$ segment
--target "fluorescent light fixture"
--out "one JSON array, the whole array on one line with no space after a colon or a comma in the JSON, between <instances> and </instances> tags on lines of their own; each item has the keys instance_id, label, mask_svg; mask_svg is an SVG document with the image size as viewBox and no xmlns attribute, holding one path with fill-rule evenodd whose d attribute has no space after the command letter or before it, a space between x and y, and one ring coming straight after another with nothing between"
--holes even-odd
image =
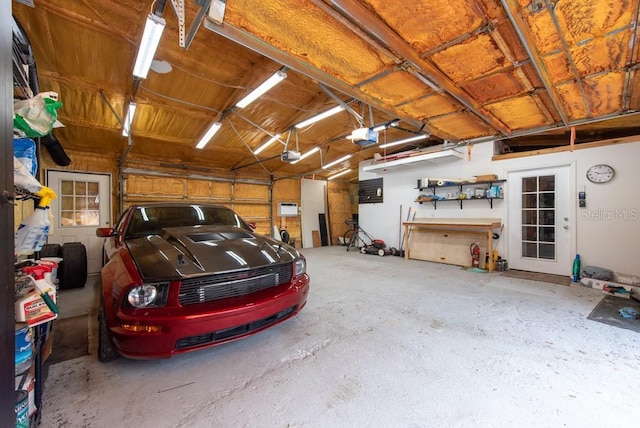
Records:
<instances>
[{"instance_id":1,"label":"fluorescent light fixture","mask_svg":"<svg viewBox=\"0 0 640 428\"><path fill-rule=\"evenodd\" d=\"M122 135L124 136L128 136L130 131L130 127L134 117L137 106L138 105L134 102L130 102L129 105L126 116L124 120L123 125Z\"/></svg>"},{"instance_id":2,"label":"fluorescent light fixture","mask_svg":"<svg viewBox=\"0 0 640 428\"><path fill-rule=\"evenodd\" d=\"M279 70L251 92L236 104L236 107L243 108L247 106L252 102L272 88L286 78L287 76L286 72Z\"/></svg>"},{"instance_id":3,"label":"fluorescent light fixture","mask_svg":"<svg viewBox=\"0 0 640 428\"><path fill-rule=\"evenodd\" d=\"M295 129L296 128L300 129L336 114L345 109L342 105L338 105L317 115L303 121L295 125Z\"/></svg>"},{"instance_id":4,"label":"fluorescent light fixture","mask_svg":"<svg viewBox=\"0 0 640 428\"><path fill-rule=\"evenodd\" d=\"M166 24L165 20L161 17L150 13L147 18L141 42L136 59L133 71L134 76L144 79L146 78L154 56L160 41L164 29Z\"/></svg>"},{"instance_id":5,"label":"fluorescent light fixture","mask_svg":"<svg viewBox=\"0 0 640 428\"><path fill-rule=\"evenodd\" d=\"M345 169L347 170L342 171L327 178L327 180L332 180L336 178L346 174L350 172L352 170L350 169Z\"/></svg>"},{"instance_id":6,"label":"fluorescent light fixture","mask_svg":"<svg viewBox=\"0 0 640 428\"><path fill-rule=\"evenodd\" d=\"M322 169L327 169L335 165L345 161L352 157L352 154L348 154L322 167Z\"/></svg>"},{"instance_id":7,"label":"fluorescent light fixture","mask_svg":"<svg viewBox=\"0 0 640 428\"><path fill-rule=\"evenodd\" d=\"M389 143L383 144L378 147L382 148L386 148L402 144L425 139L429 137L428 133L425 135L421 135L391 142Z\"/></svg>"},{"instance_id":8,"label":"fluorescent light fixture","mask_svg":"<svg viewBox=\"0 0 640 428\"><path fill-rule=\"evenodd\" d=\"M221 127L223 125L219 122L214 122L210 127L203 136L197 144L196 147L197 149L201 149L205 147L210 140Z\"/></svg>"},{"instance_id":9,"label":"fluorescent light fixture","mask_svg":"<svg viewBox=\"0 0 640 428\"><path fill-rule=\"evenodd\" d=\"M295 161L291 162L291 164L294 164L312 155L320 150L320 148L316 146L316 147L313 148L301 155L300 159L299 159Z\"/></svg>"},{"instance_id":10,"label":"fluorescent light fixture","mask_svg":"<svg viewBox=\"0 0 640 428\"><path fill-rule=\"evenodd\" d=\"M253 153L255 156L264 150L274 142L278 140L282 134L278 133L272 137L266 142L255 150Z\"/></svg>"}]
</instances>

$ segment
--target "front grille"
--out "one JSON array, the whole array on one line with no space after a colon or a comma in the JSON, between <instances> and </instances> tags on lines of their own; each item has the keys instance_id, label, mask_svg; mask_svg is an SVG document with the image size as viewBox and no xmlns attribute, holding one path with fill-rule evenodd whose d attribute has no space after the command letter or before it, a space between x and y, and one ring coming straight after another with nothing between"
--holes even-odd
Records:
<instances>
[{"instance_id":1,"label":"front grille","mask_svg":"<svg viewBox=\"0 0 640 428\"><path fill-rule=\"evenodd\" d=\"M268 317L242 325L205 334L184 338L177 341L176 348L178 350L225 341L241 336L245 335L260 329L265 328L282 320L290 315L296 310L296 306L293 306Z\"/></svg>"},{"instance_id":2,"label":"front grille","mask_svg":"<svg viewBox=\"0 0 640 428\"><path fill-rule=\"evenodd\" d=\"M182 280L179 295L179 301L181 305L189 305L203 303L222 299L243 296L272 287L291 282L293 263L286 263L267 266L250 270L219 274L203 277L193 278Z\"/></svg>"}]
</instances>

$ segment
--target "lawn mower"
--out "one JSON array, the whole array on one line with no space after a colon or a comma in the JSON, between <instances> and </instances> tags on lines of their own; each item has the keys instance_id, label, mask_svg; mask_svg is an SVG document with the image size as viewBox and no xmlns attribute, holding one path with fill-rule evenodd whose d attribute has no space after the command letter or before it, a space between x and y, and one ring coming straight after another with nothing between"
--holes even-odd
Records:
<instances>
[{"instance_id":1,"label":"lawn mower","mask_svg":"<svg viewBox=\"0 0 640 428\"><path fill-rule=\"evenodd\" d=\"M395 255L397 252L396 248L392 247L387 249L384 241L380 239L372 239L370 244L361 246L360 250L362 254L376 254L380 256L391 255Z\"/></svg>"}]
</instances>

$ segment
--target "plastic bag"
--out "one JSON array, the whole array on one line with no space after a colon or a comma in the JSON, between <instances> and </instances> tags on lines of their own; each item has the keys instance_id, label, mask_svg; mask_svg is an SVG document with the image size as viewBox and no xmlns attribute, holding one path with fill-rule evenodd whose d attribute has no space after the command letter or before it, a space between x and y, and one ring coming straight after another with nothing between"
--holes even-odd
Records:
<instances>
[{"instance_id":1,"label":"plastic bag","mask_svg":"<svg viewBox=\"0 0 640 428\"><path fill-rule=\"evenodd\" d=\"M31 174L32 176L36 176L37 168L36 147L35 143L32 139L28 138L13 138L13 147L14 155L25 167Z\"/></svg>"},{"instance_id":2,"label":"plastic bag","mask_svg":"<svg viewBox=\"0 0 640 428\"><path fill-rule=\"evenodd\" d=\"M18 159L14 155L14 185L19 188L26 190L30 192L35 193L41 190L43 186L35 179Z\"/></svg>"},{"instance_id":3,"label":"plastic bag","mask_svg":"<svg viewBox=\"0 0 640 428\"><path fill-rule=\"evenodd\" d=\"M20 131L26 136L31 137L41 137L50 133L57 119L57 110L62 107L62 103L58 99L57 93L53 92L44 92L26 100L20 100L14 103L14 120L13 126Z\"/></svg>"},{"instance_id":4,"label":"plastic bag","mask_svg":"<svg viewBox=\"0 0 640 428\"><path fill-rule=\"evenodd\" d=\"M609 269L592 266L585 266L582 270L581 277L591 278L606 281L612 281L614 277L613 271Z\"/></svg>"}]
</instances>

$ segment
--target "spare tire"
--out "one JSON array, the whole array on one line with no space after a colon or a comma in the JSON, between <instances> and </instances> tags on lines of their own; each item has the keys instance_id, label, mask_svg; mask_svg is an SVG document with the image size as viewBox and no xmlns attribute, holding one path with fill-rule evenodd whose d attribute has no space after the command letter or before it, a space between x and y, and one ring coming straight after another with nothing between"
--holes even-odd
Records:
<instances>
[{"instance_id":1,"label":"spare tire","mask_svg":"<svg viewBox=\"0 0 640 428\"><path fill-rule=\"evenodd\" d=\"M83 287L87 280L87 258L85 246L81 243L77 242L67 243L62 245L61 252L62 261L59 267L58 272L59 285L60 289L67 289Z\"/></svg>"}]
</instances>

